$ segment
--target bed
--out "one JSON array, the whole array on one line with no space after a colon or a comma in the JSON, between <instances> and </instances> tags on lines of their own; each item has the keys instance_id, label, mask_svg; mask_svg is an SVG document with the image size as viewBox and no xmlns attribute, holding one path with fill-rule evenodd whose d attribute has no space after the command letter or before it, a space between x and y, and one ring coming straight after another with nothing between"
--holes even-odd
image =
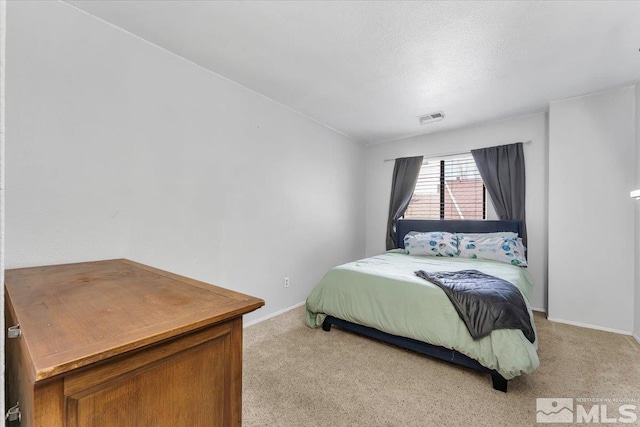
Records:
<instances>
[{"instance_id":1,"label":"bed","mask_svg":"<svg viewBox=\"0 0 640 427\"><path fill-rule=\"evenodd\" d=\"M537 338L531 343L519 329L498 329L481 339L473 340L468 330L442 289L416 276L415 270L438 271L455 271L473 269L505 280L515 285L523 295L534 332L535 327L528 297L532 291L533 283L526 268L491 260L407 255L403 249L395 249L376 256L341 265L330 270L312 292L306 302L306 322L311 327L320 327L329 332L332 325L491 375L494 390L506 392L508 380L523 374L530 374L538 367ZM473 233L514 232L521 236L521 223L517 221L455 220L399 220L397 224L396 247L404 248L404 236L411 232L446 231L452 233Z\"/></svg>"}]
</instances>

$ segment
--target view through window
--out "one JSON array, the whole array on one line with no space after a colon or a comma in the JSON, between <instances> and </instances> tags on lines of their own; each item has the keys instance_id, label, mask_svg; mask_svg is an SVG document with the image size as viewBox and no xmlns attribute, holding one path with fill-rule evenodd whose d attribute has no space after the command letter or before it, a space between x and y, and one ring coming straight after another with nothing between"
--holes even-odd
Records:
<instances>
[{"instance_id":1,"label":"view through window","mask_svg":"<svg viewBox=\"0 0 640 427\"><path fill-rule=\"evenodd\" d=\"M473 158L470 154L442 159L426 159L423 163L412 198L403 218L422 219L486 219L486 195L484 186Z\"/></svg>"}]
</instances>

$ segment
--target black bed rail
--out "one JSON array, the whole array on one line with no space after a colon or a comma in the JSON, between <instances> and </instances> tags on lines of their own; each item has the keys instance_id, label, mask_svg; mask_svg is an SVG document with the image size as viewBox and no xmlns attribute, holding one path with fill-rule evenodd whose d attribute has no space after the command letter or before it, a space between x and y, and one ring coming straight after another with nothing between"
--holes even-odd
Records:
<instances>
[{"instance_id":1,"label":"black bed rail","mask_svg":"<svg viewBox=\"0 0 640 427\"><path fill-rule=\"evenodd\" d=\"M507 393L508 381L499 373L482 365L477 361L457 351L415 340L410 338L402 337L383 332L379 330L353 323L331 316L326 316L322 326L323 331L330 331L332 324L344 329L350 331L413 351L430 356L452 363L470 368L477 371L490 374L492 379L493 389Z\"/></svg>"}]
</instances>

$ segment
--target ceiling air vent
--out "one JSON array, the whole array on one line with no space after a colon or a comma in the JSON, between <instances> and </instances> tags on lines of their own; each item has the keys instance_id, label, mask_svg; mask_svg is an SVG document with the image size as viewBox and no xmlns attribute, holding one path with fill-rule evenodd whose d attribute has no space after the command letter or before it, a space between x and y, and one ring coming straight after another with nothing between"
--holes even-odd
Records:
<instances>
[{"instance_id":1,"label":"ceiling air vent","mask_svg":"<svg viewBox=\"0 0 640 427\"><path fill-rule=\"evenodd\" d=\"M421 125L428 124L436 122L443 120L445 116L443 112L437 112L418 117L420 126Z\"/></svg>"}]
</instances>

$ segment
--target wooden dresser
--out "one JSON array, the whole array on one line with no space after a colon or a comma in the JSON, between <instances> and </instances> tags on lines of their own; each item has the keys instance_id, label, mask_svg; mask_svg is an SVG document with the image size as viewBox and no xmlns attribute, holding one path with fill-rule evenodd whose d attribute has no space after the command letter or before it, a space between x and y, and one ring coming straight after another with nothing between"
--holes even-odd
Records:
<instances>
[{"instance_id":1,"label":"wooden dresser","mask_svg":"<svg viewBox=\"0 0 640 427\"><path fill-rule=\"evenodd\" d=\"M160 427L232 426L241 424L242 342L242 315L263 306L263 300L214 286L127 260L122 259L94 262L7 270L5 286L5 318L7 327L19 324L19 337L6 339L7 409L19 402L21 421L13 421L6 425L45 427L92 427L103 426Z\"/></svg>"}]
</instances>

